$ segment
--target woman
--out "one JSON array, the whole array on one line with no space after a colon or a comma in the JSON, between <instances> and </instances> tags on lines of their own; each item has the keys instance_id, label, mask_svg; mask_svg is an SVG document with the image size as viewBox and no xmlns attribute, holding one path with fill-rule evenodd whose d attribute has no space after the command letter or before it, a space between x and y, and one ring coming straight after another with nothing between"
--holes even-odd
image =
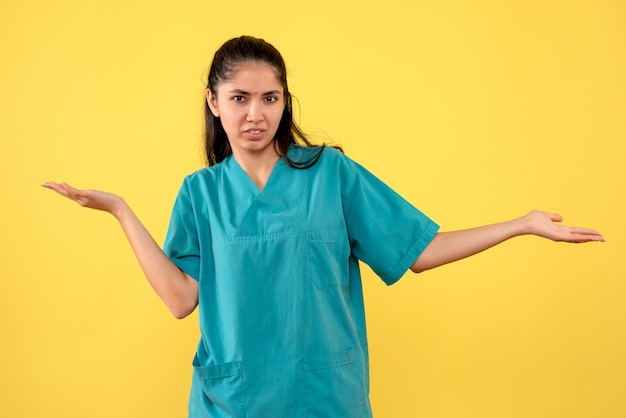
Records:
<instances>
[{"instance_id":1,"label":"woman","mask_svg":"<svg viewBox=\"0 0 626 418\"><path fill-rule=\"evenodd\" d=\"M208 166L186 177L176 199L164 248L160 248L121 197L100 191L75 189L65 184L47 183L43 185L87 207L107 211L118 219L149 282L177 318L183 318L199 306L201 337L194 361L194 371L189 407L189 417L370 417L367 340L358 259L366 263L389 285L398 280L409 269L417 273L478 253L515 236L532 234L558 241L576 242L603 241L598 231L557 225L561 216L535 211L515 220L462 231L440 233L436 224L355 162L333 147L313 147L293 121L284 61L277 50L263 40L245 36L227 41L216 53L210 69L206 92L206 149Z\"/></svg>"}]
</instances>

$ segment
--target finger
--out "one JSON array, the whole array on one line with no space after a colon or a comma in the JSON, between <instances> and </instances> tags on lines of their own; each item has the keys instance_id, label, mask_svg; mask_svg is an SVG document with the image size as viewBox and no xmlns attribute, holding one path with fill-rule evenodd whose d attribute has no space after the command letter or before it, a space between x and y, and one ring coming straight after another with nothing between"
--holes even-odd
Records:
<instances>
[{"instance_id":1,"label":"finger","mask_svg":"<svg viewBox=\"0 0 626 418\"><path fill-rule=\"evenodd\" d=\"M61 184L52 182L47 182L41 185L46 188L47 188L65 196L65 192Z\"/></svg>"},{"instance_id":2,"label":"finger","mask_svg":"<svg viewBox=\"0 0 626 418\"><path fill-rule=\"evenodd\" d=\"M59 186L60 192L65 196L69 198L74 200L74 197L72 192L72 188L65 183L60 183Z\"/></svg>"},{"instance_id":3,"label":"finger","mask_svg":"<svg viewBox=\"0 0 626 418\"><path fill-rule=\"evenodd\" d=\"M42 186L42 187L54 190L56 191L59 187L59 184L54 182L46 182L40 185Z\"/></svg>"},{"instance_id":4,"label":"finger","mask_svg":"<svg viewBox=\"0 0 626 418\"><path fill-rule=\"evenodd\" d=\"M47 182L41 185L44 187L50 189L69 199L74 201L82 205L81 200L83 197L83 191L74 188L70 186L66 183L61 183Z\"/></svg>"},{"instance_id":5,"label":"finger","mask_svg":"<svg viewBox=\"0 0 626 418\"><path fill-rule=\"evenodd\" d=\"M605 242L604 238L602 236L592 235L586 235L582 234L584 235L572 235L567 241L575 243L597 242Z\"/></svg>"},{"instance_id":6,"label":"finger","mask_svg":"<svg viewBox=\"0 0 626 418\"><path fill-rule=\"evenodd\" d=\"M594 242L605 242L604 237L597 231L585 228L578 228L576 227L572 228L568 227L560 237L555 240L575 243Z\"/></svg>"},{"instance_id":7,"label":"finger","mask_svg":"<svg viewBox=\"0 0 626 418\"><path fill-rule=\"evenodd\" d=\"M556 222L562 222L563 219L561 215L560 214L552 213L548 215L551 221Z\"/></svg>"},{"instance_id":8,"label":"finger","mask_svg":"<svg viewBox=\"0 0 626 418\"><path fill-rule=\"evenodd\" d=\"M77 201L81 199L88 197L86 196L88 191L74 188L65 183L61 183L61 186L66 196L71 199Z\"/></svg>"},{"instance_id":9,"label":"finger","mask_svg":"<svg viewBox=\"0 0 626 418\"><path fill-rule=\"evenodd\" d=\"M598 237L603 238L602 234L598 231L586 228L572 227L571 226L570 231L573 235L576 235L590 237Z\"/></svg>"}]
</instances>

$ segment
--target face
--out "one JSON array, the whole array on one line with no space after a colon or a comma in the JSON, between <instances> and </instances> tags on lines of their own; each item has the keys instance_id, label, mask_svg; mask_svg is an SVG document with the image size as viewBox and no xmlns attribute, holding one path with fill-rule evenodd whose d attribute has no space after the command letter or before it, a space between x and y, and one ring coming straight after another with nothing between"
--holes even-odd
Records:
<instances>
[{"instance_id":1,"label":"face","mask_svg":"<svg viewBox=\"0 0 626 418\"><path fill-rule=\"evenodd\" d=\"M248 62L242 64L236 69L234 77L219 84L215 96L207 89L206 94L209 107L214 116L219 117L226 133L235 158L242 156L277 156L274 147L274 138L280 122L285 104L282 85L278 80L273 67L266 63Z\"/></svg>"}]
</instances>

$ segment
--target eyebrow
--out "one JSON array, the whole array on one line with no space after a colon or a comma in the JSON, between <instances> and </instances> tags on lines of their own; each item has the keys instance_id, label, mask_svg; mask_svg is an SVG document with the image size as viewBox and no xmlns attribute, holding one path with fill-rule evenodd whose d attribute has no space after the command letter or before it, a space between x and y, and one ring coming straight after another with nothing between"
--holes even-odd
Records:
<instances>
[{"instance_id":1,"label":"eyebrow","mask_svg":"<svg viewBox=\"0 0 626 418\"><path fill-rule=\"evenodd\" d=\"M231 94L251 95L252 94L248 92L243 90L238 89L234 89L227 92ZM262 95L273 95L282 94L282 92L278 90L274 90L263 93Z\"/></svg>"}]
</instances>

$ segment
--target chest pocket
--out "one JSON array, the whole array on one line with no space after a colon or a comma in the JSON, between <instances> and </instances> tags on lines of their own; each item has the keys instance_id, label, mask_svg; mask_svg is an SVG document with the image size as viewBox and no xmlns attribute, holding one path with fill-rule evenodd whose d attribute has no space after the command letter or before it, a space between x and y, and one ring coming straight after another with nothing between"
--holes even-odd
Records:
<instances>
[{"instance_id":1,"label":"chest pocket","mask_svg":"<svg viewBox=\"0 0 626 418\"><path fill-rule=\"evenodd\" d=\"M348 279L350 249L346 231L341 229L328 229L330 230L307 231L306 233L308 266L310 279L317 288L328 288L337 287L346 284Z\"/></svg>"}]
</instances>

